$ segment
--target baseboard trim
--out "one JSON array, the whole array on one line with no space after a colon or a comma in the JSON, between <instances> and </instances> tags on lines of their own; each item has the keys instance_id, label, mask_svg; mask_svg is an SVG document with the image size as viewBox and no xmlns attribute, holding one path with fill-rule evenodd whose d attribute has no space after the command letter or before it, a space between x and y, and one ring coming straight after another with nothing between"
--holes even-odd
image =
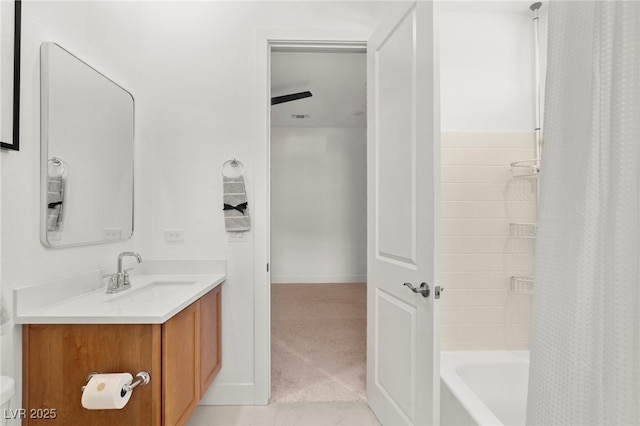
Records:
<instances>
[{"instance_id":1,"label":"baseboard trim","mask_svg":"<svg viewBox=\"0 0 640 426\"><path fill-rule=\"evenodd\" d=\"M333 283L362 283L367 281L366 275L337 275L315 276L301 276L279 275L275 275L271 274L271 283L276 284L299 284L297 283L308 284Z\"/></svg>"},{"instance_id":2,"label":"baseboard trim","mask_svg":"<svg viewBox=\"0 0 640 426\"><path fill-rule=\"evenodd\" d=\"M200 402L200 405L254 405L254 383L217 383L214 381L209 389Z\"/></svg>"}]
</instances>

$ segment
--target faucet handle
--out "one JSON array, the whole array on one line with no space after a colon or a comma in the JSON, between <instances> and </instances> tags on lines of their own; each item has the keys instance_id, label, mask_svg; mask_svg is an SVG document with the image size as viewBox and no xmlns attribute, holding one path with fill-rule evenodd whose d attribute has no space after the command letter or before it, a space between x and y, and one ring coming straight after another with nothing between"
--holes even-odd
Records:
<instances>
[{"instance_id":1,"label":"faucet handle","mask_svg":"<svg viewBox=\"0 0 640 426\"><path fill-rule=\"evenodd\" d=\"M108 294L112 294L118 292L119 286L119 279L118 274L114 274L110 276L106 292Z\"/></svg>"},{"instance_id":2,"label":"faucet handle","mask_svg":"<svg viewBox=\"0 0 640 426\"><path fill-rule=\"evenodd\" d=\"M123 290L131 288L131 285L128 272L125 270L122 274L122 284Z\"/></svg>"}]
</instances>

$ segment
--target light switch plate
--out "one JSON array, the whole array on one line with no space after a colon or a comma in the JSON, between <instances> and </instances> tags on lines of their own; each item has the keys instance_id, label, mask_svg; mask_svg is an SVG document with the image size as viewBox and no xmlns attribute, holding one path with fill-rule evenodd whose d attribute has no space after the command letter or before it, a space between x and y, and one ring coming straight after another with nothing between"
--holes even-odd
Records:
<instances>
[{"instance_id":1,"label":"light switch plate","mask_svg":"<svg viewBox=\"0 0 640 426\"><path fill-rule=\"evenodd\" d=\"M165 242L180 242L184 241L184 230L182 229L166 229L164 232L164 236Z\"/></svg>"}]
</instances>

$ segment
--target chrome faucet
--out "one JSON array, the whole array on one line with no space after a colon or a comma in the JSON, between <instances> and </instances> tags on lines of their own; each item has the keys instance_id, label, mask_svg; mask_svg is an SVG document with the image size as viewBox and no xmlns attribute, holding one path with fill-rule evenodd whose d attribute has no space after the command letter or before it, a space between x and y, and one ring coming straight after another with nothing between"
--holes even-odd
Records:
<instances>
[{"instance_id":1,"label":"chrome faucet","mask_svg":"<svg viewBox=\"0 0 640 426\"><path fill-rule=\"evenodd\" d=\"M109 280L109 284L107 290L107 294L111 294L119 292L131 288L128 272L122 270L122 259L126 256L130 256L135 257L138 263L142 263L142 258L138 253L132 252L123 252L118 255L117 262L117 270L115 274L111 276Z\"/></svg>"}]
</instances>

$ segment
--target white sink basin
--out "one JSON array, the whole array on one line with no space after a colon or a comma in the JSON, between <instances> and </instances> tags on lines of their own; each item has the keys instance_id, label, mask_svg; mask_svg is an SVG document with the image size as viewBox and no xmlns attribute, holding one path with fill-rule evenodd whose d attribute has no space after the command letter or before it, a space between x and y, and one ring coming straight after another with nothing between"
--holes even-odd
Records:
<instances>
[{"instance_id":1,"label":"white sink basin","mask_svg":"<svg viewBox=\"0 0 640 426\"><path fill-rule=\"evenodd\" d=\"M74 276L66 279L14 290L16 301L16 323L21 324L161 324L224 281L226 277L226 261L172 261L160 260L143 262L130 276L131 288L115 294L106 294L108 274L100 271Z\"/></svg>"},{"instance_id":2,"label":"white sink basin","mask_svg":"<svg viewBox=\"0 0 640 426\"><path fill-rule=\"evenodd\" d=\"M116 301L119 303L128 302L143 303L148 302L152 303L157 301L161 298L165 298L172 292L183 289L188 286L195 284L198 281L179 281L165 280L153 281L143 286L137 286L134 280L130 289L113 294L107 294L104 303L111 303Z\"/></svg>"},{"instance_id":3,"label":"white sink basin","mask_svg":"<svg viewBox=\"0 0 640 426\"><path fill-rule=\"evenodd\" d=\"M167 281L154 281L149 284L149 286L178 286L191 285L196 283L196 281L173 281L169 280Z\"/></svg>"}]
</instances>

